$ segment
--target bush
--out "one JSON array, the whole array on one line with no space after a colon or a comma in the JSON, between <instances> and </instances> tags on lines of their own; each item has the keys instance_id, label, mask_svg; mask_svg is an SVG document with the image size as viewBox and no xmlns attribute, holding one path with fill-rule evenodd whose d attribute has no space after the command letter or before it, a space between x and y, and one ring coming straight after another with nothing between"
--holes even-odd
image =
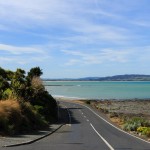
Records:
<instances>
[{"instance_id":1,"label":"bush","mask_svg":"<svg viewBox=\"0 0 150 150\"><path fill-rule=\"evenodd\" d=\"M18 101L14 100L11 99L11 100L0 101L0 132L3 133L11 135L16 133L18 132L35 130L40 129L46 127L48 127L48 123L46 122L44 117L37 112L31 104L26 102L27 103L19 103Z\"/></svg>"},{"instance_id":2,"label":"bush","mask_svg":"<svg viewBox=\"0 0 150 150\"><path fill-rule=\"evenodd\" d=\"M116 112L111 112L110 114L110 118L117 117L119 117L119 114Z\"/></svg>"},{"instance_id":3,"label":"bush","mask_svg":"<svg viewBox=\"0 0 150 150\"><path fill-rule=\"evenodd\" d=\"M92 103L90 102L92 101L88 100L87 99L86 104L90 105Z\"/></svg>"},{"instance_id":4,"label":"bush","mask_svg":"<svg viewBox=\"0 0 150 150\"><path fill-rule=\"evenodd\" d=\"M45 128L43 127L48 127L48 124L43 116L39 114L36 110L30 103L26 102L21 104L21 109L23 116L23 120L21 126L21 131L31 130L35 130Z\"/></svg>"},{"instance_id":5,"label":"bush","mask_svg":"<svg viewBox=\"0 0 150 150\"><path fill-rule=\"evenodd\" d=\"M44 107L39 105L35 105L34 107L37 112L41 114L44 112Z\"/></svg>"},{"instance_id":6,"label":"bush","mask_svg":"<svg viewBox=\"0 0 150 150\"><path fill-rule=\"evenodd\" d=\"M52 121L56 121L57 117L57 104L55 99L46 91L44 86L40 77L43 73L41 69L38 67L34 67L36 68L33 68L28 72L27 77L25 71L21 69L17 69L16 72L9 71L3 70L5 69L0 68L0 118L0 132L10 133L14 133L23 131L41 129L41 127L47 127L48 123L52 123ZM1 100L3 99L4 101Z\"/></svg>"},{"instance_id":7,"label":"bush","mask_svg":"<svg viewBox=\"0 0 150 150\"><path fill-rule=\"evenodd\" d=\"M49 93L45 91L40 97L34 98L31 102L32 105L35 106L36 110L38 110L40 114L44 116L47 122L48 121L50 123L54 121L56 121L57 117L57 104L54 98L49 94L47 94Z\"/></svg>"},{"instance_id":8,"label":"bush","mask_svg":"<svg viewBox=\"0 0 150 150\"><path fill-rule=\"evenodd\" d=\"M0 130L1 132L5 132L9 134L11 134L15 132L17 129L18 131L18 129L21 124L21 120L22 116L20 107L19 103L15 100L6 100L4 101L0 101Z\"/></svg>"},{"instance_id":9,"label":"bush","mask_svg":"<svg viewBox=\"0 0 150 150\"><path fill-rule=\"evenodd\" d=\"M124 130L129 131L138 131L136 130L140 127L150 126L149 120L148 122L146 119L138 117L134 117L132 118L125 123L123 127Z\"/></svg>"},{"instance_id":10,"label":"bush","mask_svg":"<svg viewBox=\"0 0 150 150\"><path fill-rule=\"evenodd\" d=\"M12 90L9 88L8 88L3 92L2 97L2 99L6 99L13 98Z\"/></svg>"},{"instance_id":11,"label":"bush","mask_svg":"<svg viewBox=\"0 0 150 150\"><path fill-rule=\"evenodd\" d=\"M142 133L142 135L147 135L145 136L150 137L150 127L139 127L137 130L137 132Z\"/></svg>"},{"instance_id":12,"label":"bush","mask_svg":"<svg viewBox=\"0 0 150 150\"><path fill-rule=\"evenodd\" d=\"M125 123L123 127L124 130L129 131L136 131L137 129L141 124L140 124L136 122L132 123Z\"/></svg>"}]
</instances>

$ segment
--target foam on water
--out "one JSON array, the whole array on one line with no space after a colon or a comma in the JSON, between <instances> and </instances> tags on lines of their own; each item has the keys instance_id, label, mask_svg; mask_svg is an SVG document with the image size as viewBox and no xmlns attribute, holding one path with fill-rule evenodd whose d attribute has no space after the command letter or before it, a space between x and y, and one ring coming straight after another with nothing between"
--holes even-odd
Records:
<instances>
[{"instance_id":1,"label":"foam on water","mask_svg":"<svg viewBox=\"0 0 150 150\"><path fill-rule=\"evenodd\" d=\"M146 99L150 98L150 82L106 82L84 82L76 81L58 82L52 81L54 82L46 82L45 86L48 92L54 96L61 97L77 99L82 99L80 98L87 99L136 99L134 98L141 99ZM57 86L60 85L62 86Z\"/></svg>"}]
</instances>

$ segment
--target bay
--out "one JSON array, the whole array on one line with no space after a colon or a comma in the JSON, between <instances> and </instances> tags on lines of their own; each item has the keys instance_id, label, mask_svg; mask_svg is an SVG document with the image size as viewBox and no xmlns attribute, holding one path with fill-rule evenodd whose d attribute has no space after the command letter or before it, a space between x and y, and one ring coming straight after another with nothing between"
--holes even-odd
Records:
<instances>
[{"instance_id":1,"label":"bay","mask_svg":"<svg viewBox=\"0 0 150 150\"><path fill-rule=\"evenodd\" d=\"M52 96L57 97L65 97L76 98L95 99L146 99L150 98L150 82L143 81L145 82L140 81L136 82L120 81L119 82L113 81L99 81L101 82L97 81L46 81L42 82L44 83L46 89Z\"/></svg>"}]
</instances>

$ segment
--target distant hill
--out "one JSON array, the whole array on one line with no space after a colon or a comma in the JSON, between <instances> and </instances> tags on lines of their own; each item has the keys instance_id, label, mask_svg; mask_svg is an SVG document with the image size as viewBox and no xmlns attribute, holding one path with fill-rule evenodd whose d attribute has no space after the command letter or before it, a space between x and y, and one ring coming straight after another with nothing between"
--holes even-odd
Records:
<instances>
[{"instance_id":1,"label":"distant hill","mask_svg":"<svg viewBox=\"0 0 150 150\"><path fill-rule=\"evenodd\" d=\"M150 81L150 75L140 75L133 74L129 75L119 75L104 77L92 77L82 78L79 80L94 81Z\"/></svg>"},{"instance_id":2,"label":"distant hill","mask_svg":"<svg viewBox=\"0 0 150 150\"><path fill-rule=\"evenodd\" d=\"M45 81L150 81L150 75L145 75L131 74L128 74L124 75L119 75L104 77L91 77L79 78L75 79L71 78L55 79L42 79Z\"/></svg>"}]
</instances>

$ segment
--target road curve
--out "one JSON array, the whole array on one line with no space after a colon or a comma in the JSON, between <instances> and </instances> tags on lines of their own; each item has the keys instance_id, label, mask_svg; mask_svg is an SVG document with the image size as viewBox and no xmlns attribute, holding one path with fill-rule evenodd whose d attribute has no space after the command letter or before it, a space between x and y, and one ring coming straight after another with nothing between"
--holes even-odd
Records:
<instances>
[{"instance_id":1,"label":"road curve","mask_svg":"<svg viewBox=\"0 0 150 150\"><path fill-rule=\"evenodd\" d=\"M89 107L77 104L64 103L68 106L68 108L72 106L76 108L80 108L81 115L84 117L85 116L93 130L97 135L97 139L98 138L104 142L110 150L150 150L150 143L135 137L123 131L111 124L90 108Z\"/></svg>"},{"instance_id":2,"label":"road curve","mask_svg":"<svg viewBox=\"0 0 150 150\"><path fill-rule=\"evenodd\" d=\"M79 104L77 104L66 102L60 102L61 105L67 110L66 113L68 118L66 123L63 127L53 134L37 142L27 145L16 147L7 148L3 148L1 149L18 150L150 150L150 143L141 140L123 132L119 130L101 118L98 114L86 107Z\"/></svg>"}]
</instances>

